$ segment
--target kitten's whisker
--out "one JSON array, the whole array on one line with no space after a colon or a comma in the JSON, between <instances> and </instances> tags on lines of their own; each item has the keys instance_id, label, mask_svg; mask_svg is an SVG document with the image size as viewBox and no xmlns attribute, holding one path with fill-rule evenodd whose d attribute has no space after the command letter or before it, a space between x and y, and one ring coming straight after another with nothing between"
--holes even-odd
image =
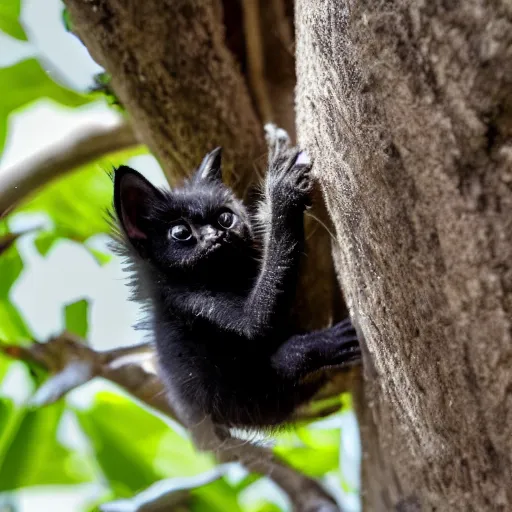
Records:
<instances>
[{"instance_id":1,"label":"kitten's whisker","mask_svg":"<svg viewBox=\"0 0 512 512\"><path fill-rule=\"evenodd\" d=\"M311 213L307 211L306 210L306 215L312 218L317 221L317 223L325 229L330 236L332 240L334 240L336 243L336 238L334 234L330 231L326 224L317 217ZM312 233L309 235L312 236Z\"/></svg>"}]
</instances>

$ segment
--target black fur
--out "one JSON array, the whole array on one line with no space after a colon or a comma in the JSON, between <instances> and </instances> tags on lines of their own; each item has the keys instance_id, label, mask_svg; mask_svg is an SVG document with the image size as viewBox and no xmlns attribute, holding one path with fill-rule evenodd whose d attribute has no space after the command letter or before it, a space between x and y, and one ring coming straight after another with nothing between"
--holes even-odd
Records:
<instances>
[{"instance_id":1,"label":"black fur","mask_svg":"<svg viewBox=\"0 0 512 512\"><path fill-rule=\"evenodd\" d=\"M321 378L303 380L307 375L332 365L343 365L359 360L360 354L357 339L349 319L331 328L297 335L289 321L289 310L294 300L300 256L304 245L303 211L307 205L311 184L308 156L289 147L286 140L274 141L265 186L265 199L262 205L262 232L258 232L245 207L222 182L220 148L207 155L193 177L181 187L170 192L157 189L137 172L125 166L116 169L114 179L114 205L125 253L130 261L134 279L135 298L148 306L150 325L171 400L184 422L192 424L208 416L218 425L248 427L272 427L287 421L297 406L310 398L320 388ZM229 229L219 226L219 214L230 211L236 215L236 223ZM173 240L171 231L179 238L189 236L185 227L172 228L183 223L191 229L192 239L185 241ZM227 225L230 215L221 218Z\"/></svg>"}]
</instances>

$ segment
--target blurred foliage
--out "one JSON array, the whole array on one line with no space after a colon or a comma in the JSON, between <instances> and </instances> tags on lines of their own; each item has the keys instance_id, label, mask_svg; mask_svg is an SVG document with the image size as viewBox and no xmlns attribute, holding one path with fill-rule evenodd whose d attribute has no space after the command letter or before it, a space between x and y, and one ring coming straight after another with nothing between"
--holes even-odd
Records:
<instances>
[{"instance_id":1,"label":"blurred foliage","mask_svg":"<svg viewBox=\"0 0 512 512\"><path fill-rule=\"evenodd\" d=\"M105 72L96 74L93 78L94 84L90 91L92 93L98 93L102 94L106 98L109 105L113 107L117 107L119 110L123 111L124 109L120 101L111 86L111 75Z\"/></svg>"},{"instance_id":2,"label":"blurred foliage","mask_svg":"<svg viewBox=\"0 0 512 512\"><path fill-rule=\"evenodd\" d=\"M112 507L119 501L132 507L118 510L137 510L133 504L145 489L159 488L160 483L186 499L176 510L226 512L277 512L283 510L280 499L276 501L274 488L258 475L243 473L237 477L220 474L213 478L208 476L217 468L212 456L196 452L188 437L158 415L120 392L100 391L88 406L80 407L66 399L42 408L31 408L28 398L13 400L0 394L0 509L15 512L17 490L53 485L75 486L86 482L95 483L99 492L91 493L91 498L84 510L97 512L102 503L112 502ZM12 299L12 288L25 269L20 250L20 242L32 244L45 259L59 240L72 240L94 256L99 265L111 261L112 254L95 249L89 240L100 234L108 234L110 230L107 212L112 201L112 182L107 172L144 150L118 152L80 168L43 188L17 207L6 219L0 220L0 341L21 344L29 343L34 337L19 306ZM36 59L28 59L0 69L0 155L6 139L10 116L17 114L44 97L72 109L98 100L98 93L85 94L71 90L53 80ZM316 428L312 425L299 427L276 436L276 452L293 466L313 477L323 478L327 474L336 474L341 486L347 487L339 472L340 428ZM84 299L62 305L62 327L85 338L90 330L89 300ZM27 39L19 18L20 0L1 0L0 5L0 30L22 42ZM8 391L10 370L15 367L19 378L23 379L29 394L45 375L33 369L25 368L0 356L0 390ZM31 233L13 234L9 229L13 218L26 214L43 214L48 221ZM103 73L91 78L92 90L101 90L103 99L110 107L117 105L109 86L109 75ZM252 500L240 499L255 485L261 486ZM68 30L72 29L68 14L63 8L62 20Z\"/></svg>"},{"instance_id":3,"label":"blurred foliage","mask_svg":"<svg viewBox=\"0 0 512 512\"><path fill-rule=\"evenodd\" d=\"M14 38L25 41L27 38L19 20L21 9L21 0L4 0L0 5L0 30Z\"/></svg>"},{"instance_id":4,"label":"blurred foliage","mask_svg":"<svg viewBox=\"0 0 512 512\"><path fill-rule=\"evenodd\" d=\"M5 435L0 445L0 452L2 456L0 468L0 491L12 490L37 485L60 484L75 484L92 480L93 476L91 466L86 463L77 451L73 451L63 446L57 437L57 431L66 405L62 402L33 410L24 407L15 409L6 401L2 401L2 405L7 408L11 407L11 412L8 416L6 427L2 431Z\"/></svg>"},{"instance_id":5,"label":"blurred foliage","mask_svg":"<svg viewBox=\"0 0 512 512\"><path fill-rule=\"evenodd\" d=\"M73 303L65 305L65 326L66 330L75 334L83 338L87 337L88 329L88 308L89 304L87 300L84 299Z\"/></svg>"},{"instance_id":6,"label":"blurred foliage","mask_svg":"<svg viewBox=\"0 0 512 512\"><path fill-rule=\"evenodd\" d=\"M99 263L104 263L110 260L109 255L90 248L86 242L91 237L98 234L107 234L112 231L108 214L112 204L112 181L109 174L114 167L126 162L129 158L142 154L146 149L135 148L118 152L96 161L92 164L84 166L54 182L50 183L27 201L15 209L12 214L21 213L45 213L51 220L51 227L40 230L35 241L37 248L41 255L46 255L56 241L63 238L82 243L95 257Z\"/></svg>"},{"instance_id":7,"label":"blurred foliage","mask_svg":"<svg viewBox=\"0 0 512 512\"><path fill-rule=\"evenodd\" d=\"M23 268L23 263L15 245L11 246L8 250L4 251L0 257L0 340L17 341L26 340L30 338L30 333L27 328L23 319L16 307L10 300L9 295L11 287L19 276Z\"/></svg>"},{"instance_id":8,"label":"blurred foliage","mask_svg":"<svg viewBox=\"0 0 512 512\"><path fill-rule=\"evenodd\" d=\"M8 67L0 68L0 83L3 91L0 103L0 152L3 148L7 132L7 121L11 114L41 98L48 98L65 106L74 107L82 105L90 101L88 97L65 88L51 79L36 59L27 59Z\"/></svg>"}]
</instances>

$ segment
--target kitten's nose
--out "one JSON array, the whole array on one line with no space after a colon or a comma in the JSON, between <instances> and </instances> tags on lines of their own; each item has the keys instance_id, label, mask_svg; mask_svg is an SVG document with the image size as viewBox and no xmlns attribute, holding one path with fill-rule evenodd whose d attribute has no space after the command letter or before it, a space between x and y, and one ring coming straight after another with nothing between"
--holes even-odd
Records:
<instances>
[{"instance_id":1,"label":"kitten's nose","mask_svg":"<svg viewBox=\"0 0 512 512\"><path fill-rule=\"evenodd\" d=\"M209 241L217 239L220 235L219 231L212 227L213 226L207 225L209 226L205 226L202 230L202 237L204 241Z\"/></svg>"}]
</instances>

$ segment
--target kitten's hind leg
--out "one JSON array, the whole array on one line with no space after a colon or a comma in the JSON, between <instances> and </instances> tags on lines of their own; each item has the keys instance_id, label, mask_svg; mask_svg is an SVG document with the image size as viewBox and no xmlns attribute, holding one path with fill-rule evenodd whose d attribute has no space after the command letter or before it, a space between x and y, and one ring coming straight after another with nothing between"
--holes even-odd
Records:
<instances>
[{"instance_id":1,"label":"kitten's hind leg","mask_svg":"<svg viewBox=\"0 0 512 512\"><path fill-rule=\"evenodd\" d=\"M361 352L356 332L349 318L329 328L315 331L302 335L293 336L280 347L273 357L272 363L282 376L291 380L300 380L308 374L329 367L336 366L340 367L351 365L361 359Z\"/></svg>"}]
</instances>

